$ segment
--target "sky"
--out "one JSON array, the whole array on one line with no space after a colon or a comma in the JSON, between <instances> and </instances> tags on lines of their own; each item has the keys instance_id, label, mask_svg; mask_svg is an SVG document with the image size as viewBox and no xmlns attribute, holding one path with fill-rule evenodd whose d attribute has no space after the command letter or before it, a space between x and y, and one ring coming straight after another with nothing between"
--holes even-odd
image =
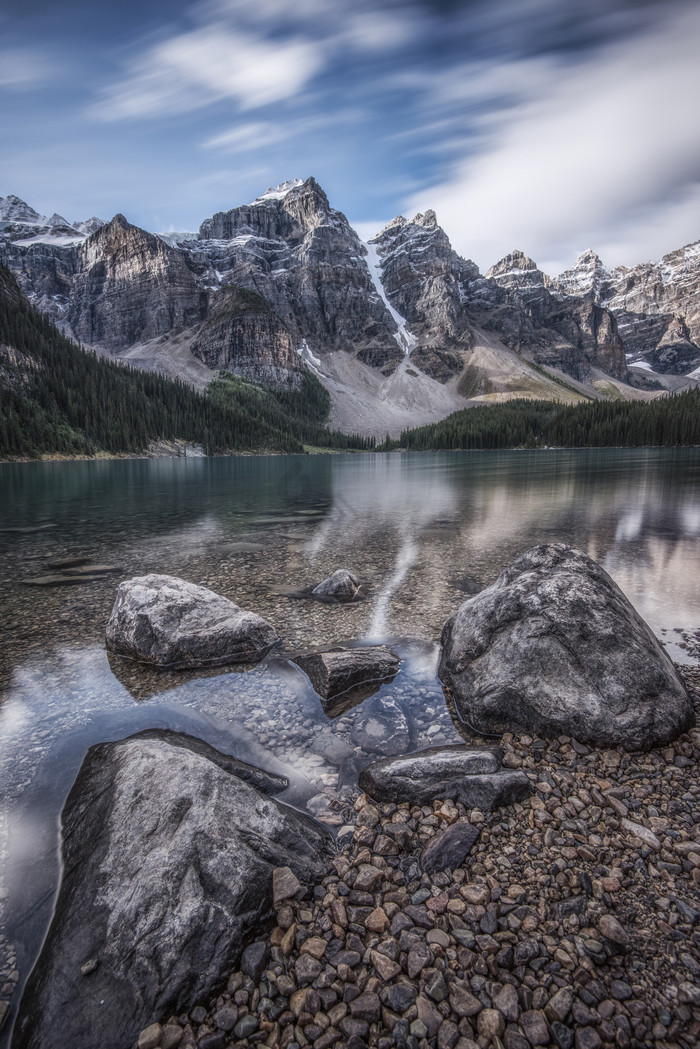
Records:
<instances>
[{"instance_id":1,"label":"sky","mask_svg":"<svg viewBox=\"0 0 700 1049\"><path fill-rule=\"evenodd\" d=\"M513 248L521 249L552 275L569 266L580 252L593 247L609 265L644 262L700 238L700 5L694 0L408 0L133 0L3 0L0 21L0 196L16 194L44 215L59 212L71 221L121 212L132 222L152 231L196 230L205 217L247 202L283 180L313 175L361 233L369 237L394 217L433 208L456 250L485 270Z\"/></svg>"}]
</instances>

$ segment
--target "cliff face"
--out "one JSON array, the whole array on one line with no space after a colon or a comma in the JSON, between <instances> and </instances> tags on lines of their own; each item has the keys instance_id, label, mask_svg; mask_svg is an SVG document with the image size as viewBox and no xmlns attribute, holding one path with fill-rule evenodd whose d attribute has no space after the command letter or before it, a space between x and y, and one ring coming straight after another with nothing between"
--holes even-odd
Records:
<instances>
[{"instance_id":1,"label":"cliff face","mask_svg":"<svg viewBox=\"0 0 700 1049\"><path fill-rule=\"evenodd\" d=\"M113 351L128 347L137 342L180 331L201 321L206 314L207 296L199 287L181 252L167 246L157 237L129 224L123 216L117 215L112 221L88 238L77 250L77 271L73 279L66 320L77 338L89 344L96 344Z\"/></svg>"},{"instance_id":2,"label":"cliff face","mask_svg":"<svg viewBox=\"0 0 700 1049\"><path fill-rule=\"evenodd\" d=\"M685 375L700 365L700 241L666 255L658 262L606 270L598 256L593 251L583 252L572 268L559 276L554 284L554 294L575 294L607 308L615 315L629 363L643 362L659 373Z\"/></svg>"},{"instance_id":3,"label":"cliff face","mask_svg":"<svg viewBox=\"0 0 700 1049\"><path fill-rule=\"evenodd\" d=\"M252 204L217 214L202 224L197 241L184 241L180 247L192 257L193 268L204 286L217 287L224 281L256 292L267 301L287 327L298 349L305 339L314 354L343 350L376 367L394 367L403 355L392 335L394 324L371 279L365 260L366 249L343 214L331 208L326 195L313 178L302 182L295 180L267 193Z\"/></svg>"},{"instance_id":4,"label":"cliff face","mask_svg":"<svg viewBox=\"0 0 700 1049\"><path fill-rule=\"evenodd\" d=\"M299 388L305 370L286 326L260 295L238 288L222 288L207 320L202 326L191 348L193 354L215 371L223 370L273 386Z\"/></svg>"}]
</instances>

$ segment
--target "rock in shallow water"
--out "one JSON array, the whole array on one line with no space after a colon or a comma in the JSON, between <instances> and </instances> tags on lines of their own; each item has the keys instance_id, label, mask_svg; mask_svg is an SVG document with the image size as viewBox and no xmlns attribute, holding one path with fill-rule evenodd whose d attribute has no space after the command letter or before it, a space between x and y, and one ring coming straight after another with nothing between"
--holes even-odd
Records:
<instances>
[{"instance_id":1,"label":"rock in shallow water","mask_svg":"<svg viewBox=\"0 0 700 1049\"><path fill-rule=\"evenodd\" d=\"M501 769L502 751L497 747L470 747L463 744L429 748L395 758L382 759L371 763L362 770L359 779L359 787L375 800L397 802L406 801L419 805L430 803L437 797L458 800L468 807L488 811L524 798L530 791L530 783L525 773Z\"/></svg>"},{"instance_id":2,"label":"rock in shallow water","mask_svg":"<svg viewBox=\"0 0 700 1049\"><path fill-rule=\"evenodd\" d=\"M334 598L339 601L345 602L354 600L359 596L361 584L355 575L344 569L338 569L312 589L312 594L317 597Z\"/></svg>"},{"instance_id":3,"label":"rock in shallow water","mask_svg":"<svg viewBox=\"0 0 700 1049\"><path fill-rule=\"evenodd\" d=\"M330 837L315 823L262 794L230 772L230 759L211 748L190 747L185 736L176 745L151 733L90 748L63 812L63 875L52 926L21 1001L13 1049L129 1049L153 1017L180 1013L216 991L240 957L245 941L272 913L273 870L286 865L304 883L325 875L334 849ZM84 975L80 970L92 958L98 963Z\"/></svg>"},{"instance_id":4,"label":"rock in shallow water","mask_svg":"<svg viewBox=\"0 0 700 1049\"><path fill-rule=\"evenodd\" d=\"M106 631L106 644L109 651L143 662L159 666L175 668L212 666L238 662L258 662L279 638L273 626L257 614L243 610L227 599L207 589L174 577L151 574L121 582Z\"/></svg>"},{"instance_id":5,"label":"rock in shallow water","mask_svg":"<svg viewBox=\"0 0 700 1049\"><path fill-rule=\"evenodd\" d=\"M315 690L327 703L350 690L369 685L390 681L397 673L400 663L400 658L384 646L350 648L335 647L324 652L318 652L296 657L294 661L308 676ZM358 696L358 700L372 693L373 689Z\"/></svg>"},{"instance_id":6,"label":"rock in shallow water","mask_svg":"<svg viewBox=\"0 0 700 1049\"><path fill-rule=\"evenodd\" d=\"M492 586L463 604L444 626L439 677L451 690L459 714L476 732L495 733L521 729L549 736L567 735L596 746L649 749L674 739L693 725L694 715L686 689L654 635L607 573L583 553L561 544L545 544L531 549L504 571Z\"/></svg>"}]
</instances>

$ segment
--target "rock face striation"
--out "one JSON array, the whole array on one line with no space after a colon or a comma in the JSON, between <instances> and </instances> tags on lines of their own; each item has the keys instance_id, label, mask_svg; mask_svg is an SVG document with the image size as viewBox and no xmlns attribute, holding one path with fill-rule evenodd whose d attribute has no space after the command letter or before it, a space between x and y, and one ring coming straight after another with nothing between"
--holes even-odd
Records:
<instances>
[{"instance_id":1,"label":"rock face striation","mask_svg":"<svg viewBox=\"0 0 700 1049\"><path fill-rule=\"evenodd\" d=\"M12 1049L131 1049L141 1031L154 1017L180 1013L214 993L239 961L247 937L254 935L272 914L274 869L285 865L303 883L325 875L334 850L331 839L318 825L259 792L236 775L229 758L184 737L163 739L153 732L90 748L63 811L63 874L54 917L40 956L22 997Z\"/></svg>"},{"instance_id":2,"label":"rock face striation","mask_svg":"<svg viewBox=\"0 0 700 1049\"><path fill-rule=\"evenodd\" d=\"M670 742L695 722L690 699L671 662L649 628L605 571L582 552L560 544L545 544L528 551L504 571L493 585L463 604L443 628L439 677L452 693L458 713L476 732L497 733L519 729L549 736L567 735L596 746L621 746L628 750L647 749Z\"/></svg>"},{"instance_id":3,"label":"rock face striation","mask_svg":"<svg viewBox=\"0 0 700 1049\"><path fill-rule=\"evenodd\" d=\"M554 283L553 294L577 295L587 301L606 307L615 315L630 365L640 363L661 374L686 375L700 367L700 242L695 242L666 255L658 262L650 262L631 267L617 267L608 271L593 250L581 254L573 267L560 275Z\"/></svg>"},{"instance_id":4,"label":"rock face striation","mask_svg":"<svg viewBox=\"0 0 700 1049\"><path fill-rule=\"evenodd\" d=\"M258 615L244 610L227 599L208 590L175 577L152 574L121 583L106 630L106 644L109 651L144 663L173 668L213 666L234 663L259 662L278 639L274 626Z\"/></svg>"},{"instance_id":5,"label":"rock face striation","mask_svg":"<svg viewBox=\"0 0 700 1049\"><path fill-rule=\"evenodd\" d=\"M459 801L468 808L479 808L486 811L520 800L528 795L531 788L525 773L502 768L503 752L499 747L472 747L464 745L449 745L430 748L392 758L381 759L366 766L359 776L359 787L377 802L408 802L414 805L430 804L436 798L446 798Z\"/></svg>"}]
</instances>

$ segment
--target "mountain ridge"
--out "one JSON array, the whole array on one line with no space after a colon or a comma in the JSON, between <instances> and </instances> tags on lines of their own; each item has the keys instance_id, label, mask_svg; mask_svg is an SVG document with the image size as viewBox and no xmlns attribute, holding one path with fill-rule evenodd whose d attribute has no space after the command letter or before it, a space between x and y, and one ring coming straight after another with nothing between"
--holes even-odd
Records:
<instances>
[{"instance_id":1,"label":"mountain ridge","mask_svg":"<svg viewBox=\"0 0 700 1049\"><path fill-rule=\"evenodd\" d=\"M680 389L695 382L681 369L700 367L700 245L691 245L642 268L607 270L593 250L582 253L575 265L555 279L545 275L523 252L511 252L482 275L475 263L458 255L431 210L409 219L397 216L365 244L314 178L272 186L252 203L220 212L203 221L197 234L155 235L130 224L121 214L87 232L61 226L61 215L45 219L15 196L0 199L0 253L30 300L70 335L96 350L204 387L221 370L281 388L296 388L307 370L317 375L332 395L334 426L360 412L366 432L377 436L433 421L464 405L521 396L560 399L651 396L634 386Z\"/></svg>"}]
</instances>

